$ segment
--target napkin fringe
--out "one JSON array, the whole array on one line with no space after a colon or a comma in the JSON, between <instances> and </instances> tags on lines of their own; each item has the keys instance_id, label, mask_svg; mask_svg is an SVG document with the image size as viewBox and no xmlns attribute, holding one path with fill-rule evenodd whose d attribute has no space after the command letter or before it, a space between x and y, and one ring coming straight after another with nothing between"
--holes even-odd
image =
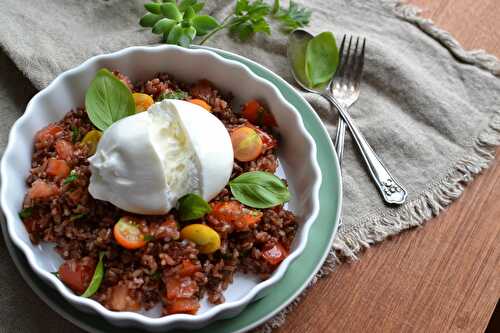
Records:
<instances>
[{"instance_id":1,"label":"napkin fringe","mask_svg":"<svg viewBox=\"0 0 500 333\"><path fill-rule=\"evenodd\" d=\"M285 322L286 316L296 308L308 291L318 280L335 270L336 265L342 262L357 259L357 253L366 248L391 236L410 228L420 226L425 222L438 214L455 200L463 193L465 185L491 164L495 157L496 146L500 145L500 108L495 113L487 127L479 135L471 147L471 153L457 162L444 179L433 184L417 198L407 203L394 212L378 218L371 218L370 224L365 220L350 226L340 229L328 256L323 266L301 294L285 308L265 323L253 331L257 333L270 333L275 328L282 326ZM380 0L381 5L386 7L398 17L416 25L424 32L441 43L445 47L460 61L477 66L496 76L500 76L500 62L496 57L483 50L465 50L460 44L450 33L435 26L432 20L420 16L422 10L416 6L407 4L398 0Z\"/></svg>"}]
</instances>

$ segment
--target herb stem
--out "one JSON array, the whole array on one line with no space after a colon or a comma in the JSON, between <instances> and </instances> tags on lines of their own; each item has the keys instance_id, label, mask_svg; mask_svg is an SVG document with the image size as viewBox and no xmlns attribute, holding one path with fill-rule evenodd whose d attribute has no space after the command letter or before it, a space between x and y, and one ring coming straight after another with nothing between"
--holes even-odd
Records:
<instances>
[{"instance_id":1,"label":"herb stem","mask_svg":"<svg viewBox=\"0 0 500 333\"><path fill-rule=\"evenodd\" d=\"M222 21L221 25L209 32L199 43L199 45L203 45L206 41L219 31L231 25L231 23L232 23L230 19L233 18L234 14L230 14Z\"/></svg>"}]
</instances>

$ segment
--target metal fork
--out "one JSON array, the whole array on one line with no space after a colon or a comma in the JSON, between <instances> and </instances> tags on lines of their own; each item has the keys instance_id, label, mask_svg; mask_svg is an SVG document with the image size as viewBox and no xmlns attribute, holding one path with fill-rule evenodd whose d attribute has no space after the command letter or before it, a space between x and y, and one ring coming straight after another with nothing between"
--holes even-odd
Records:
<instances>
[{"instance_id":1,"label":"metal fork","mask_svg":"<svg viewBox=\"0 0 500 333\"><path fill-rule=\"evenodd\" d=\"M380 159L375 153L362 134L354 123L347 110L359 97L361 77L364 63L364 58L366 39L363 38L362 44L358 53L361 38L357 38L353 53L351 55L352 36L350 36L346 54L344 56L344 48L346 40L346 36L344 35L339 52L340 56L339 65L337 72L326 88L322 93L322 96L329 100L337 109L340 115L335 141L336 150L340 161L342 160L346 122L368 167L369 171L385 201L389 203L400 204L406 200L407 192L403 187L389 172Z\"/></svg>"}]
</instances>

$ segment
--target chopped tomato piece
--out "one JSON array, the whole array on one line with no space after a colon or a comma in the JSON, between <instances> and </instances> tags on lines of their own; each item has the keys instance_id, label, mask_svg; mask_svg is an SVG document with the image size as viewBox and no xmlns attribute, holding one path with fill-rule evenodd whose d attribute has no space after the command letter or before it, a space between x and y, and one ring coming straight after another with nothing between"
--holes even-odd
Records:
<instances>
[{"instance_id":1,"label":"chopped tomato piece","mask_svg":"<svg viewBox=\"0 0 500 333\"><path fill-rule=\"evenodd\" d=\"M264 213L254 210L247 208L237 201L232 201L218 202L212 203L212 211L210 214L216 218L224 221L233 225L235 229L240 230L247 230L251 226L256 224L260 222Z\"/></svg>"},{"instance_id":2,"label":"chopped tomato piece","mask_svg":"<svg viewBox=\"0 0 500 333\"><path fill-rule=\"evenodd\" d=\"M67 197L71 200L72 203L76 205L77 204L79 203L84 194L84 190L82 188L78 188L73 191L69 192L70 191L66 192Z\"/></svg>"},{"instance_id":3,"label":"chopped tomato piece","mask_svg":"<svg viewBox=\"0 0 500 333\"><path fill-rule=\"evenodd\" d=\"M70 288L74 291L79 294L83 294L89 285L94 273L96 266L96 259L89 257L85 257L79 260L71 259L66 261L59 267L58 274L60 279Z\"/></svg>"},{"instance_id":4,"label":"chopped tomato piece","mask_svg":"<svg viewBox=\"0 0 500 333\"><path fill-rule=\"evenodd\" d=\"M177 224L175 220L169 218L160 224L158 228L154 231L154 237L157 239L168 238L176 240L179 239L180 235Z\"/></svg>"},{"instance_id":5,"label":"chopped tomato piece","mask_svg":"<svg viewBox=\"0 0 500 333\"><path fill-rule=\"evenodd\" d=\"M282 261L288 256L288 252L286 250L281 244L277 243L270 247L269 247L262 252L262 257L268 262L272 265L277 265Z\"/></svg>"},{"instance_id":6,"label":"chopped tomato piece","mask_svg":"<svg viewBox=\"0 0 500 333\"><path fill-rule=\"evenodd\" d=\"M63 131L63 128L57 125L51 124L46 127L38 131L35 136L35 140L40 142L50 140L48 139L52 138L56 137L59 133Z\"/></svg>"},{"instance_id":7,"label":"chopped tomato piece","mask_svg":"<svg viewBox=\"0 0 500 333\"><path fill-rule=\"evenodd\" d=\"M53 184L48 183L44 180L38 179L32 183L31 187L28 191L28 197L31 199L44 199L49 198L59 193L59 190L57 186Z\"/></svg>"},{"instance_id":8,"label":"chopped tomato piece","mask_svg":"<svg viewBox=\"0 0 500 333\"><path fill-rule=\"evenodd\" d=\"M176 277L167 277L166 282L166 297L168 300L172 300L180 298L188 298L194 296L195 293L198 292L198 286L196 282L189 277L178 278Z\"/></svg>"},{"instance_id":9,"label":"chopped tomato piece","mask_svg":"<svg viewBox=\"0 0 500 333\"><path fill-rule=\"evenodd\" d=\"M246 126L242 126L237 128L231 132L230 136L233 148L235 159L239 161L246 162L254 160L262 153L263 149L263 143L261 138L257 132L252 128Z\"/></svg>"},{"instance_id":10,"label":"chopped tomato piece","mask_svg":"<svg viewBox=\"0 0 500 333\"><path fill-rule=\"evenodd\" d=\"M193 264L191 260L186 259L184 260L183 260L180 268L179 275L183 277L187 276L191 276L195 273L199 271L200 271L200 267L197 265Z\"/></svg>"},{"instance_id":11,"label":"chopped tomato piece","mask_svg":"<svg viewBox=\"0 0 500 333\"><path fill-rule=\"evenodd\" d=\"M188 314L196 314L200 306L198 300L193 298L180 298L172 301L169 301L165 309L168 315L169 314L183 313Z\"/></svg>"},{"instance_id":12,"label":"chopped tomato piece","mask_svg":"<svg viewBox=\"0 0 500 333\"><path fill-rule=\"evenodd\" d=\"M131 250L140 248L146 245L146 241L143 233L140 229L137 223L133 218L129 217L123 217L115 224L113 232L115 239L119 245L127 249Z\"/></svg>"},{"instance_id":13,"label":"chopped tomato piece","mask_svg":"<svg viewBox=\"0 0 500 333\"><path fill-rule=\"evenodd\" d=\"M194 104L195 104L205 109L210 112L212 109L212 107L205 101L201 99L191 99L187 101Z\"/></svg>"},{"instance_id":14,"label":"chopped tomato piece","mask_svg":"<svg viewBox=\"0 0 500 333\"><path fill-rule=\"evenodd\" d=\"M73 145L69 142L65 140L58 140L55 145L55 147L58 157L62 159L67 160L71 159L73 154Z\"/></svg>"},{"instance_id":15,"label":"chopped tomato piece","mask_svg":"<svg viewBox=\"0 0 500 333\"><path fill-rule=\"evenodd\" d=\"M243 110L243 117L249 120L252 124L260 126L274 127L277 126L276 120L275 120L273 115L267 110L263 107L259 101L255 100L251 100L245 104Z\"/></svg>"},{"instance_id":16,"label":"chopped tomato piece","mask_svg":"<svg viewBox=\"0 0 500 333\"><path fill-rule=\"evenodd\" d=\"M51 159L49 159L47 164L46 173L50 176L52 176L58 178L64 178L68 176L70 172L70 168L65 160Z\"/></svg>"},{"instance_id":17,"label":"chopped tomato piece","mask_svg":"<svg viewBox=\"0 0 500 333\"><path fill-rule=\"evenodd\" d=\"M115 286L110 289L111 291L110 296L106 303L109 308L116 311L136 311L140 309L141 305L139 300L131 295L129 289L124 285L120 284Z\"/></svg>"}]
</instances>

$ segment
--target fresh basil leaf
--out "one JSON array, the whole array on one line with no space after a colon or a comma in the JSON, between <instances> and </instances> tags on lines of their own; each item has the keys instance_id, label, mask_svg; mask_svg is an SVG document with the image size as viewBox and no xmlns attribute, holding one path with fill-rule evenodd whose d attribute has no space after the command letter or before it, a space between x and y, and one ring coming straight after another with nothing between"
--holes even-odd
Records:
<instances>
[{"instance_id":1,"label":"fresh basil leaf","mask_svg":"<svg viewBox=\"0 0 500 333\"><path fill-rule=\"evenodd\" d=\"M23 220L32 216L33 211L32 207L27 207L29 208L24 208L20 211L18 215L19 215L20 219Z\"/></svg>"},{"instance_id":2,"label":"fresh basil leaf","mask_svg":"<svg viewBox=\"0 0 500 333\"><path fill-rule=\"evenodd\" d=\"M85 100L86 111L92 123L99 129L103 131L115 122L128 116L135 114L135 103L132 94L127 86L106 69L100 69L92 82L86 93Z\"/></svg>"},{"instance_id":3,"label":"fresh basil leaf","mask_svg":"<svg viewBox=\"0 0 500 333\"><path fill-rule=\"evenodd\" d=\"M207 213L211 212L211 207L203 198L196 194L188 194L179 199L178 204L178 209L179 217L181 221L187 221L201 218Z\"/></svg>"},{"instance_id":4,"label":"fresh basil leaf","mask_svg":"<svg viewBox=\"0 0 500 333\"><path fill-rule=\"evenodd\" d=\"M104 275L104 266L103 259L105 255L105 252L101 252L99 255L99 261L94 272L93 276L89 285L85 291L81 296L82 297L88 298L95 294L99 288L103 279Z\"/></svg>"},{"instance_id":5,"label":"fresh basil leaf","mask_svg":"<svg viewBox=\"0 0 500 333\"><path fill-rule=\"evenodd\" d=\"M260 171L254 171L242 174L229 182L230 189L234 197L243 204L255 208L266 208L273 207L288 201L290 197L290 194L287 187L281 179L271 173Z\"/></svg>"},{"instance_id":6,"label":"fresh basil leaf","mask_svg":"<svg viewBox=\"0 0 500 333\"><path fill-rule=\"evenodd\" d=\"M183 19L184 21L188 21L188 22L192 20L196 15L196 14L194 10L190 5L184 12Z\"/></svg>"},{"instance_id":7,"label":"fresh basil leaf","mask_svg":"<svg viewBox=\"0 0 500 333\"><path fill-rule=\"evenodd\" d=\"M210 31L220 26L216 19L210 16L206 15L200 15L202 16L197 16L193 18L192 22L193 26L196 30L196 32L198 36L202 36L206 34Z\"/></svg>"},{"instance_id":8,"label":"fresh basil leaf","mask_svg":"<svg viewBox=\"0 0 500 333\"><path fill-rule=\"evenodd\" d=\"M289 58L293 60L292 67L295 74L300 82L307 83L307 87L312 87L310 80L306 73L306 53L307 47L309 40L302 38L294 38L293 33L289 38L294 40L288 43L288 50Z\"/></svg>"},{"instance_id":9,"label":"fresh basil leaf","mask_svg":"<svg viewBox=\"0 0 500 333\"><path fill-rule=\"evenodd\" d=\"M162 17L163 16L150 13L147 13L140 19L139 24L143 27L153 27L156 23L158 21L162 18Z\"/></svg>"},{"instance_id":10,"label":"fresh basil leaf","mask_svg":"<svg viewBox=\"0 0 500 333\"><path fill-rule=\"evenodd\" d=\"M78 177L78 176L75 170L72 170L68 176L67 176L63 182L63 186L64 185L74 182Z\"/></svg>"},{"instance_id":11,"label":"fresh basil leaf","mask_svg":"<svg viewBox=\"0 0 500 333\"><path fill-rule=\"evenodd\" d=\"M174 99L183 100L187 98L188 96L187 92L185 92L181 90L175 90L177 91L172 91L160 94L157 100L158 101L160 101L164 99Z\"/></svg>"},{"instance_id":12,"label":"fresh basil leaf","mask_svg":"<svg viewBox=\"0 0 500 333\"><path fill-rule=\"evenodd\" d=\"M145 9L151 13L156 14L161 14L161 5L160 3L152 2L153 3L148 3L144 4Z\"/></svg>"},{"instance_id":13,"label":"fresh basil leaf","mask_svg":"<svg viewBox=\"0 0 500 333\"><path fill-rule=\"evenodd\" d=\"M324 32L311 39L308 43L305 58L306 67L305 65L306 74L313 88L326 84L332 77L336 70L338 64L339 58L338 50L336 44L335 38L331 32Z\"/></svg>"},{"instance_id":14,"label":"fresh basil leaf","mask_svg":"<svg viewBox=\"0 0 500 333\"><path fill-rule=\"evenodd\" d=\"M166 18L164 18L160 20L153 26L152 32L156 34L163 34L168 33L177 22L173 20Z\"/></svg>"},{"instance_id":15,"label":"fresh basil leaf","mask_svg":"<svg viewBox=\"0 0 500 333\"><path fill-rule=\"evenodd\" d=\"M181 21L182 19L182 15L177 6L173 3L164 3L162 4L161 5L161 11L163 15L167 18L177 21Z\"/></svg>"}]
</instances>

